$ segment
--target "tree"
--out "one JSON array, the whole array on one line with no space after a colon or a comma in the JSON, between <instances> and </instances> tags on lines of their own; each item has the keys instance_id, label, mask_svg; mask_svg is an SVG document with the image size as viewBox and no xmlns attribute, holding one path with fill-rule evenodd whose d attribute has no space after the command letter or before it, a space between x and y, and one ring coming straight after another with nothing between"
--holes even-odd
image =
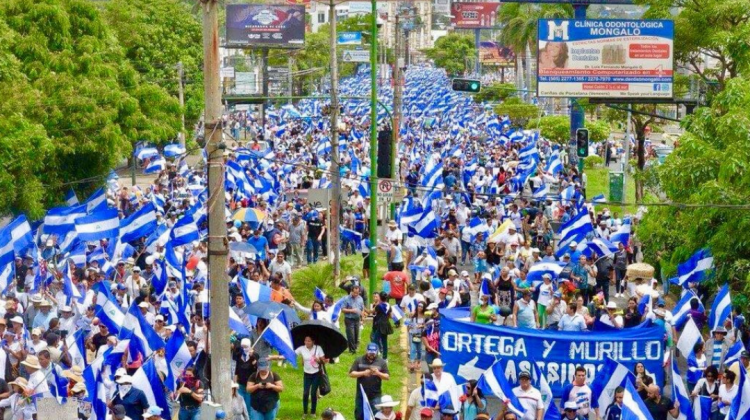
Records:
<instances>
[{"instance_id":1,"label":"tree","mask_svg":"<svg viewBox=\"0 0 750 420\"><path fill-rule=\"evenodd\" d=\"M454 32L437 39L433 48L426 50L427 57L433 60L438 67L444 68L449 75L461 75L467 71L467 62L466 58L476 56L476 49L474 45L474 41L470 36L458 34Z\"/></svg>"},{"instance_id":2,"label":"tree","mask_svg":"<svg viewBox=\"0 0 750 420\"><path fill-rule=\"evenodd\" d=\"M513 97L507 99L505 102L495 107L495 111L498 115L507 116L509 117L513 126L525 128L531 119L539 117L539 110L537 106L525 103L519 98Z\"/></svg>"},{"instance_id":3,"label":"tree","mask_svg":"<svg viewBox=\"0 0 750 420\"><path fill-rule=\"evenodd\" d=\"M473 95L474 101L478 103L493 102L500 102L517 93L516 87L511 83L493 83L491 84L482 86L480 92Z\"/></svg>"},{"instance_id":4,"label":"tree","mask_svg":"<svg viewBox=\"0 0 750 420\"><path fill-rule=\"evenodd\" d=\"M747 41L750 36L750 0L642 0L643 4L648 5L649 9L644 18L655 18L674 19L675 36L674 53L676 62L683 63L707 82L717 81L720 91L728 80L742 74L750 64L750 49ZM716 63L716 67L707 64L707 59ZM675 17L671 11L679 10Z\"/></svg>"},{"instance_id":5,"label":"tree","mask_svg":"<svg viewBox=\"0 0 750 420\"><path fill-rule=\"evenodd\" d=\"M141 139L167 139L175 136L179 128L179 104L160 87L143 81L127 60L96 6L85 0L8 0L0 4L2 43L0 47L0 88L4 101L0 111L0 140L6 160L0 160L0 179L4 186L13 181L24 186L23 191L12 191L0 201L0 213L25 211L32 217L41 217L44 206L58 203L71 184L84 193L98 187L106 174L131 152L133 143Z\"/></svg>"},{"instance_id":6,"label":"tree","mask_svg":"<svg viewBox=\"0 0 750 420\"><path fill-rule=\"evenodd\" d=\"M750 194L750 144L747 140L750 135L750 115L746 112L750 104L750 81L738 77L727 81L724 91L717 95L710 107L699 108L683 121L685 132L674 151L657 170L661 189L670 202L700 205L705 207L674 206L649 208L637 233L643 241L647 259L653 261L660 260L666 274L674 273L676 264L685 260L698 249L709 247L714 255L719 281L730 281L736 290L750 291L747 275L750 264L750 240L743 233L750 229L750 213L745 209L724 208L718 205L747 205L747 198Z\"/></svg>"},{"instance_id":7,"label":"tree","mask_svg":"<svg viewBox=\"0 0 750 420\"><path fill-rule=\"evenodd\" d=\"M539 129L541 136L556 143L564 145L567 144L570 138L570 118L566 116L545 116L538 119L533 119L529 121L528 128L533 129Z\"/></svg>"},{"instance_id":8,"label":"tree","mask_svg":"<svg viewBox=\"0 0 750 420\"><path fill-rule=\"evenodd\" d=\"M185 104L186 127L190 129L198 120L203 109L203 61L202 32L200 21L190 10L190 6L179 0L112 0L105 5L104 17L108 26L113 30L129 61L145 80L165 88L173 97L178 98L178 76L176 68L178 62L182 62L186 81L184 94ZM148 139L154 141L162 139Z\"/></svg>"},{"instance_id":9,"label":"tree","mask_svg":"<svg viewBox=\"0 0 750 420\"><path fill-rule=\"evenodd\" d=\"M611 130L609 123L603 120L591 121L586 120L585 124L585 128L589 129L589 137L591 141L598 142L608 140Z\"/></svg>"}]
</instances>

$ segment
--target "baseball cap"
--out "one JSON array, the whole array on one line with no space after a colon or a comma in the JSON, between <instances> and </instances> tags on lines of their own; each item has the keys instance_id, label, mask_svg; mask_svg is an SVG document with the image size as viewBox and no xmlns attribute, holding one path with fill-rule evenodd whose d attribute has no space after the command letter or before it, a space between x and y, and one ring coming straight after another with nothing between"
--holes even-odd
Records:
<instances>
[{"instance_id":1,"label":"baseball cap","mask_svg":"<svg viewBox=\"0 0 750 420\"><path fill-rule=\"evenodd\" d=\"M426 407L421 409L420 414L421 417L425 417L432 418L433 414L432 410L430 408L426 408Z\"/></svg>"},{"instance_id":2,"label":"baseball cap","mask_svg":"<svg viewBox=\"0 0 750 420\"><path fill-rule=\"evenodd\" d=\"M524 371L519 374L519 379L531 379L531 376L529 372L525 371Z\"/></svg>"},{"instance_id":3,"label":"baseball cap","mask_svg":"<svg viewBox=\"0 0 750 420\"><path fill-rule=\"evenodd\" d=\"M378 352L378 348L377 344L373 343L369 343L366 349L367 353L376 353Z\"/></svg>"}]
</instances>

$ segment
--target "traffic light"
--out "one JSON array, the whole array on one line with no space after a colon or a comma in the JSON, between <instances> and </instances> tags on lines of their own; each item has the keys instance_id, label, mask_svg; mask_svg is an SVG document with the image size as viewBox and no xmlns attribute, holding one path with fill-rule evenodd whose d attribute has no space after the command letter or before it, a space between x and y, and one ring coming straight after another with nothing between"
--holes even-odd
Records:
<instances>
[{"instance_id":1,"label":"traffic light","mask_svg":"<svg viewBox=\"0 0 750 420\"><path fill-rule=\"evenodd\" d=\"M452 89L455 91L465 92L476 93L480 92L481 87L481 83L479 80L465 79L457 79L452 79Z\"/></svg>"},{"instance_id":2,"label":"traffic light","mask_svg":"<svg viewBox=\"0 0 750 420\"><path fill-rule=\"evenodd\" d=\"M589 130L585 128L580 128L582 129L577 129L576 134L576 142L577 156L583 158L588 157L589 145Z\"/></svg>"}]
</instances>

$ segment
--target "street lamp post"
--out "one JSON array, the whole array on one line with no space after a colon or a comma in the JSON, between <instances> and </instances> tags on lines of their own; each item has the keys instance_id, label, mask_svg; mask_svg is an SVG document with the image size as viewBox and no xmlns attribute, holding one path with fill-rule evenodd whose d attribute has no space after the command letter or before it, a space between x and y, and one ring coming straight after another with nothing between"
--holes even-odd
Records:
<instances>
[{"instance_id":1,"label":"street lamp post","mask_svg":"<svg viewBox=\"0 0 750 420\"><path fill-rule=\"evenodd\" d=\"M369 238L370 243L369 284L369 288L368 293L374 293L377 273L377 257L376 253L377 249L377 187L378 183L377 178L377 97L377 38L378 34L377 21L377 5L376 0L371 0L371 33L372 33L370 45L371 89L370 105L371 109L370 124L370 193L371 201L370 205Z\"/></svg>"}]
</instances>

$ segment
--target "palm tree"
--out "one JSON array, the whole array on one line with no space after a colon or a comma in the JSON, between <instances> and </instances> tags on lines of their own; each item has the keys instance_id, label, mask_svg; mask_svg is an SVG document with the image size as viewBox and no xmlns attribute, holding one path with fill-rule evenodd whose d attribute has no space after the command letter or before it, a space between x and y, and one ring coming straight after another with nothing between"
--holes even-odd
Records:
<instances>
[{"instance_id":1,"label":"palm tree","mask_svg":"<svg viewBox=\"0 0 750 420\"><path fill-rule=\"evenodd\" d=\"M512 48L516 55L516 80L518 84L523 74L522 63L522 58L529 50L531 58L535 56L537 48L538 19L559 19L572 18L574 14L573 7L568 4L564 5L548 4L543 5L526 3L504 3L498 11L498 21L502 27L500 38L501 43ZM529 70L530 62L527 61L525 69ZM531 84L529 80L529 89Z\"/></svg>"}]
</instances>

